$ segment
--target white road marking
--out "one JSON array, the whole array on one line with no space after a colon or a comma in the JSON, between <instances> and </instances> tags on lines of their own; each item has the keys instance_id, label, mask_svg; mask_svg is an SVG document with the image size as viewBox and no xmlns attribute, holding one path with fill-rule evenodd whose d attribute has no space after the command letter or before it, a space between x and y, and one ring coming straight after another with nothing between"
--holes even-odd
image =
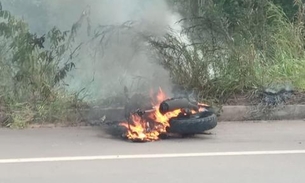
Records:
<instances>
[{"instance_id":1,"label":"white road marking","mask_svg":"<svg viewBox=\"0 0 305 183\"><path fill-rule=\"evenodd\" d=\"M83 161L102 160L106 160L129 159L142 159L165 158L172 158L195 157L202 157L225 156L235 156L258 155L277 155L300 154L305 154L305 150L279 150L277 151L251 151L229 152L216 152L196 153L192 153L170 154L149 154L127 155L111 155L91 156L87 156L55 157L33 158L27 158L5 159L0 159L0 164L26 163L50 162L73 161Z\"/></svg>"}]
</instances>

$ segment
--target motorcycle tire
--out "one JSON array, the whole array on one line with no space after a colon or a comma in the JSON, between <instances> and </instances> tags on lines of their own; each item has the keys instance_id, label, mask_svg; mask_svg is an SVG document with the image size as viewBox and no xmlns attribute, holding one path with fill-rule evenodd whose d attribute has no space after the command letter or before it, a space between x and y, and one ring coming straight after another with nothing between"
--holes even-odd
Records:
<instances>
[{"instance_id":1,"label":"motorcycle tire","mask_svg":"<svg viewBox=\"0 0 305 183\"><path fill-rule=\"evenodd\" d=\"M185 118L173 118L169 121L170 125L167 130L168 133L173 133L185 135L198 134L200 134L208 130L210 130L216 127L217 125L217 118L215 114L209 111L205 111L207 112L202 112L189 116L191 117Z\"/></svg>"}]
</instances>

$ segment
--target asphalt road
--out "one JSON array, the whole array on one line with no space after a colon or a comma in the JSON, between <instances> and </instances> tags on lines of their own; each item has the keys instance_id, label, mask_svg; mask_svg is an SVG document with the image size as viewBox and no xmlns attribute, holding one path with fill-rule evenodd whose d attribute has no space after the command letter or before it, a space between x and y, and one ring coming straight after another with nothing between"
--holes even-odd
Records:
<instances>
[{"instance_id":1,"label":"asphalt road","mask_svg":"<svg viewBox=\"0 0 305 183\"><path fill-rule=\"evenodd\" d=\"M84 183L91 182L134 183L138 182L145 183L177 183L196 182L201 183L205 182L218 183L303 183L305 179L305 121L285 121L281 122L245 123L221 123L213 130L211 135L203 135L195 138L181 139L172 139L149 143L131 143L110 137L98 128L68 128L15 130L0 129L0 183Z\"/></svg>"}]
</instances>

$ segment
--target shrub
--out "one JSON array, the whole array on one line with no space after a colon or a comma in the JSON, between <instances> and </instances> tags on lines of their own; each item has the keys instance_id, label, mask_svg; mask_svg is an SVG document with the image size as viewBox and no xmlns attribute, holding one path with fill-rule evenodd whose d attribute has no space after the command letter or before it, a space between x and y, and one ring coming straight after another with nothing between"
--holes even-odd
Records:
<instances>
[{"instance_id":1,"label":"shrub","mask_svg":"<svg viewBox=\"0 0 305 183\"><path fill-rule=\"evenodd\" d=\"M152 47L156 49L160 56L160 61L170 72L174 82L188 89L196 90L200 98L207 99L216 99L223 103L230 96L234 93L249 92L253 92L268 87L277 83L290 83L297 89L301 90L305 89L304 80L305 67L304 42L304 10L301 1L295 1L295 7L298 7L297 15L293 21L288 17L280 6L275 4L271 1L242 1L232 0L230 5L227 4L228 1L207 1L200 7L200 11L197 16L191 16L182 20L185 26L183 34L187 35L190 40L191 44L181 40L171 32L162 40L151 40Z\"/></svg>"},{"instance_id":2,"label":"shrub","mask_svg":"<svg viewBox=\"0 0 305 183\"><path fill-rule=\"evenodd\" d=\"M78 102L73 95L67 93L62 86L61 82L69 71L75 66L72 61L74 54L77 50L73 50L73 39L76 30L62 32L55 27L43 36L39 36L30 32L27 23L14 17L9 11L3 10L0 3L0 70L0 81L1 85L0 90L2 102L0 104L5 106L6 112L10 120L6 120L4 125L18 127L23 127L27 124L34 121L40 121L50 122L67 120L67 110Z\"/></svg>"}]
</instances>

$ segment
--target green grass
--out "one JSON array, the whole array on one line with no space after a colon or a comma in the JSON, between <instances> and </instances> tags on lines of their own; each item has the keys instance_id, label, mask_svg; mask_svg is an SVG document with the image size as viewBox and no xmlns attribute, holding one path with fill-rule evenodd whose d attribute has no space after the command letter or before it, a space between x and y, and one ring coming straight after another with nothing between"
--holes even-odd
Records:
<instances>
[{"instance_id":1,"label":"green grass","mask_svg":"<svg viewBox=\"0 0 305 183\"><path fill-rule=\"evenodd\" d=\"M15 128L25 128L28 124L36 122L41 123L62 122L71 120L75 122L76 118L70 111L74 109L76 110L82 102L78 99L78 95L66 91L61 81L64 79L68 72L74 68L74 62L73 64L74 54L78 49L74 49L73 40L76 35L79 22L75 23L71 31L62 32L55 27L44 36L40 36L30 32L27 23L15 17L9 11L3 10L0 3L0 84L0 99L1 97L0 107L7 116L7 120L0 122L0 125Z\"/></svg>"},{"instance_id":2,"label":"green grass","mask_svg":"<svg viewBox=\"0 0 305 183\"><path fill-rule=\"evenodd\" d=\"M232 94L253 92L278 84L291 83L296 90L305 90L305 72L304 17L304 11L300 5L298 12L294 21L291 21L285 14L282 9L271 2L267 1L263 4L259 4L260 8L256 9L252 9L251 0L249 6L237 20L239 23L232 26L230 22L226 19L221 7L215 6L202 7L206 17L194 19L195 24L191 29L187 27L185 31L189 36L203 32L205 36L200 38L198 43L193 46L193 50L171 34L167 35L165 41L152 41L152 47L155 48L162 58L161 62L170 72L174 82L187 88L197 90L200 94L199 98L216 100L220 103L224 103ZM198 57L198 50L204 57ZM215 73L210 75L211 68ZM301 3L297 1L294 3Z\"/></svg>"}]
</instances>

